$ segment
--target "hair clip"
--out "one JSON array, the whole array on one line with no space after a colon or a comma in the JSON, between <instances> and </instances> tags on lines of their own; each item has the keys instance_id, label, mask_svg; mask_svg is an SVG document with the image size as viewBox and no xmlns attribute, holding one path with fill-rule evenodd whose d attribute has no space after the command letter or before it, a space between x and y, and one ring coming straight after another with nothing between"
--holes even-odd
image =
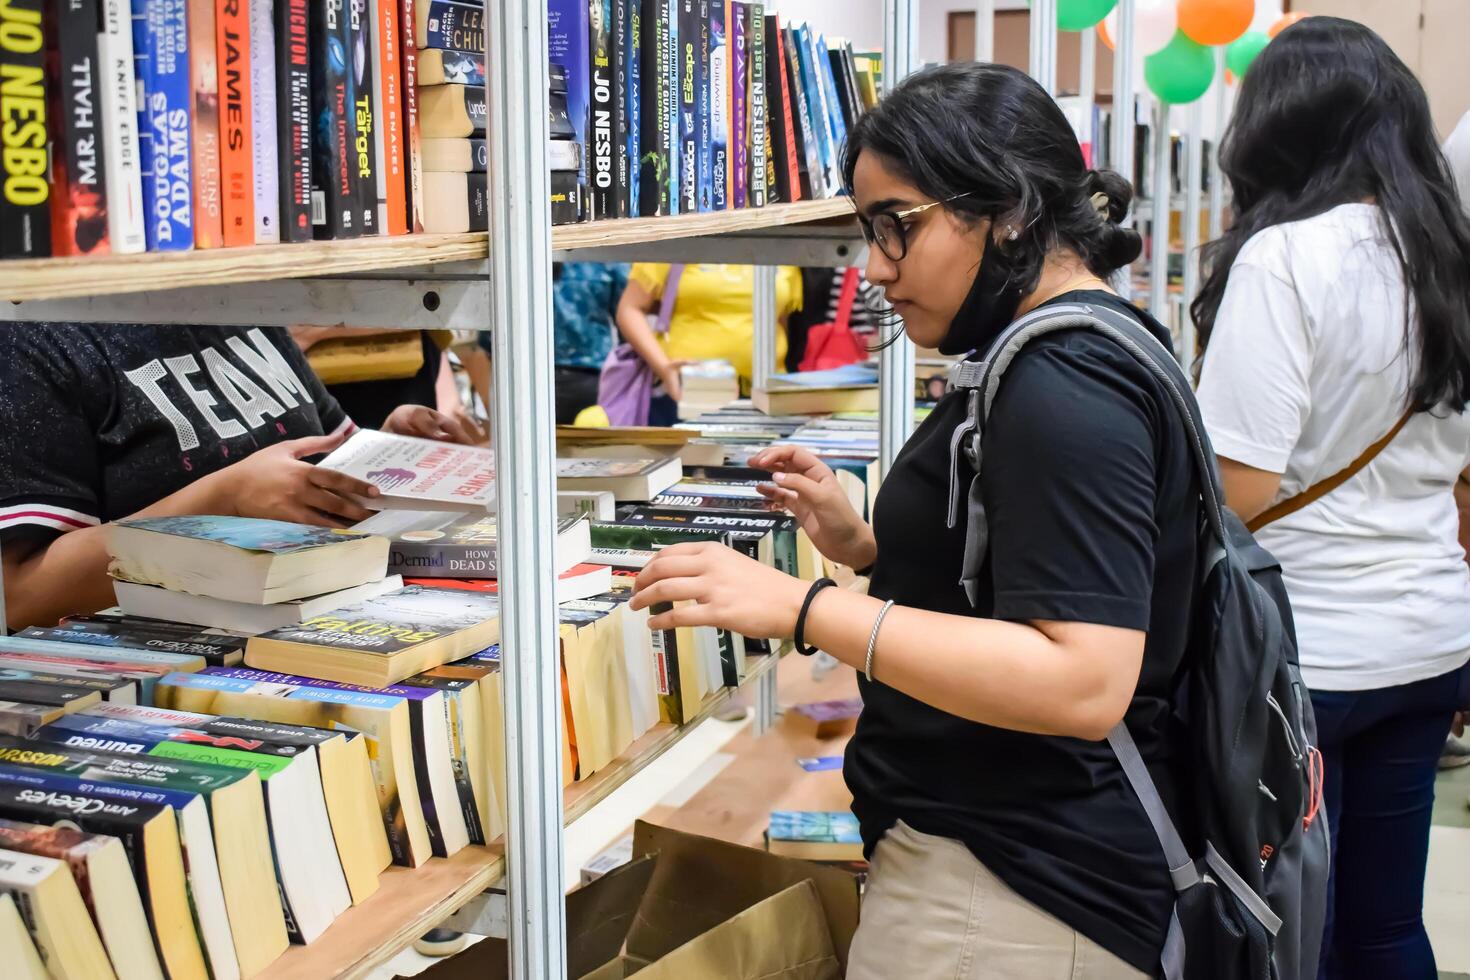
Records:
<instances>
[{"instance_id":1,"label":"hair clip","mask_svg":"<svg viewBox=\"0 0 1470 980\"><path fill-rule=\"evenodd\" d=\"M1090 197L1090 201L1094 209L1100 217L1107 218L1109 207L1109 198L1107 194L1103 192L1095 192Z\"/></svg>"}]
</instances>

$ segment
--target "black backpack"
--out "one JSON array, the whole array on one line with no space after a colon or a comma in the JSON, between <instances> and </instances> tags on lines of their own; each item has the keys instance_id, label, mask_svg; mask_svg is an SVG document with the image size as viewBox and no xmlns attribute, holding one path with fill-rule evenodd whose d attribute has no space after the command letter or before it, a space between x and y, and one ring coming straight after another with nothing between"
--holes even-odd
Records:
<instances>
[{"instance_id":1,"label":"black backpack","mask_svg":"<svg viewBox=\"0 0 1470 980\"><path fill-rule=\"evenodd\" d=\"M1062 330L1088 329L1109 338L1151 372L1168 391L1191 442L1202 491L1199 586L1182 681L1173 698L1175 711L1185 720L1188 740L1177 795L1194 801L1195 818L1185 828L1192 850L1180 835L1124 722L1120 722L1107 738L1161 843L1177 892L1159 972L1167 980L1305 980L1316 976L1325 913L1329 852L1325 811L1321 811L1322 765L1310 701L1299 672L1294 626L1278 563L1223 504L1223 492L1197 403L1182 369L1161 342L1132 318L1104 306L1073 304L1044 307L1014 322L995 342L982 360L960 362L951 371L950 388L968 391L969 413L952 438L950 527L961 520L960 475L966 462L974 471L965 504L967 519L963 583L973 605L989 532L979 483L984 425L1007 367L1031 339Z\"/></svg>"}]
</instances>

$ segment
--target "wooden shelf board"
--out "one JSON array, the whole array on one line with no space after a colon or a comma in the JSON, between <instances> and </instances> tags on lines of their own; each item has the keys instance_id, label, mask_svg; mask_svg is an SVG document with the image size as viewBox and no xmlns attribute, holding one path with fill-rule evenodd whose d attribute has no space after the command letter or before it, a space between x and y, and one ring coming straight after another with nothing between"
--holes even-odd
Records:
<instances>
[{"instance_id":1,"label":"wooden shelf board","mask_svg":"<svg viewBox=\"0 0 1470 980\"><path fill-rule=\"evenodd\" d=\"M391 867L381 875L378 892L361 904L348 910L316 941L308 945L293 945L260 976L264 980L324 980L339 977L359 977L380 966L476 895L498 882L505 870L501 845L467 847L449 859L432 859L418 869Z\"/></svg>"},{"instance_id":2,"label":"wooden shelf board","mask_svg":"<svg viewBox=\"0 0 1470 980\"><path fill-rule=\"evenodd\" d=\"M489 243L485 233L455 235L418 235L119 256L31 259L0 262L0 299L11 301L46 300L107 295L424 267L453 262L484 260ZM744 232L809 222L839 219L852 213L847 199L839 198L731 211L690 214L664 218L617 219L553 227L553 249L575 249Z\"/></svg>"},{"instance_id":3,"label":"wooden shelf board","mask_svg":"<svg viewBox=\"0 0 1470 980\"><path fill-rule=\"evenodd\" d=\"M318 980L360 977L386 962L475 896L499 881L504 873L503 842L498 840L487 847L468 847L449 859L432 859L418 869L391 867L381 876L378 892L343 915L313 944L291 947L260 976L264 980ZM687 726L656 725L608 767L564 790L564 820L571 824L678 743L694 726L715 714L732 697L731 689L722 689L706 698L697 716ZM752 663L746 684L775 668L779 654L763 657Z\"/></svg>"}]
</instances>

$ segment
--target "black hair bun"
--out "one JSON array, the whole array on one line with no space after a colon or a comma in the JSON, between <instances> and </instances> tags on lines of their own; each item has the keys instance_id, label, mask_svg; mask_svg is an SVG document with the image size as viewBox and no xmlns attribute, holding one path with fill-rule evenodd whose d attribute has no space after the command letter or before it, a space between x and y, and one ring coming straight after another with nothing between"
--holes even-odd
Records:
<instances>
[{"instance_id":1,"label":"black hair bun","mask_svg":"<svg viewBox=\"0 0 1470 980\"><path fill-rule=\"evenodd\" d=\"M1135 229L1119 224L1127 216L1133 196L1132 184L1114 171L1089 170L1087 176L1087 195L1089 199L1100 193L1106 197L1106 211L1092 250L1099 264L1110 271L1129 265L1139 257L1142 251L1142 237Z\"/></svg>"}]
</instances>

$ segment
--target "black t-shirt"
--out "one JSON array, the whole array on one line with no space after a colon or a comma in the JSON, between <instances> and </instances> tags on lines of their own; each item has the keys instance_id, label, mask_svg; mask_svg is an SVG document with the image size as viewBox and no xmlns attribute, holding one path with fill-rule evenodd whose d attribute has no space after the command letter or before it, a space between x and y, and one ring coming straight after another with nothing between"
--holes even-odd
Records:
<instances>
[{"instance_id":1,"label":"black t-shirt","mask_svg":"<svg viewBox=\"0 0 1470 980\"><path fill-rule=\"evenodd\" d=\"M277 442L338 431L353 424L321 384L288 334L278 328L50 323L0 324L0 394L4 415L0 431L0 542L23 537L45 540L63 532L126 517L202 477Z\"/></svg>"},{"instance_id":2,"label":"black t-shirt","mask_svg":"<svg viewBox=\"0 0 1470 980\"><path fill-rule=\"evenodd\" d=\"M1164 388L1121 347L1095 333L1076 329L1032 341L1009 367L1000 386L983 438L982 487L991 536L980 578L979 608L970 606L960 582L966 528L946 528L952 433L967 417L964 395L946 396L904 446L876 501L874 524L878 550L869 594L937 612L1019 621L1045 620L1093 623L1148 631L1141 674L1126 720L1173 813L1178 814L1169 776L1178 724L1168 702L1182 663L1195 588L1199 489L1186 436ZM1174 893L1160 846L1108 743L1021 733L975 723L933 708L880 683L862 683L864 708L844 768L868 850L899 818L917 830L961 841L1015 891L1141 970L1156 973ZM1104 291L1078 291L1052 301L1106 304L1136 318L1167 344L1169 335L1152 318Z\"/></svg>"}]
</instances>

